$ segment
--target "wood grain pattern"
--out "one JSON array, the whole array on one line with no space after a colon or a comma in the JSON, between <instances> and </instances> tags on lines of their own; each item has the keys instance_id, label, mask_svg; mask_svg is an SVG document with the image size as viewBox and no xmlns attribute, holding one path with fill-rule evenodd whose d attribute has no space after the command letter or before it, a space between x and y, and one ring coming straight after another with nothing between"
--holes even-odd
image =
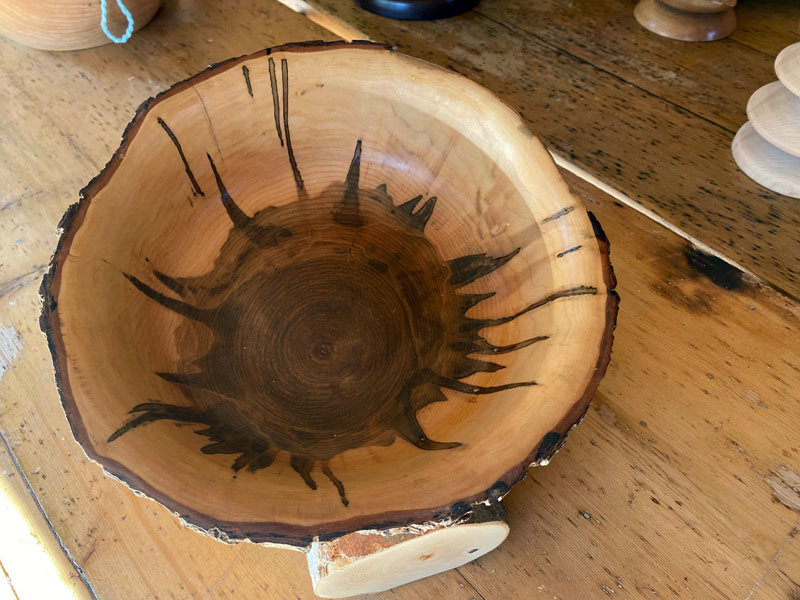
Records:
<instances>
[{"instance_id":1,"label":"wood grain pattern","mask_svg":"<svg viewBox=\"0 0 800 600\"><path fill-rule=\"evenodd\" d=\"M800 43L795 43L783 49L777 57L775 61L775 71L780 81L795 95L800 96Z\"/></svg>"},{"instance_id":2,"label":"wood grain pattern","mask_svg":"<svg viewBox=\"0 0 800 600\"><path fill-rule=\"evenodd\" d=\"M525 597L538 587L563 597L590 597L619 585L642 597L670 594L669 586L692 598L744 597L760 577L771 572L770 562L797 523L797 512L775 501L767 478L780 465L800 471L800 449L796 441L799 371L790 358L798 326L797 306L692 252L683 240L567 174L570 184L609 225L624 298L613 365L597 397L598 403L553 463L522 482L506 499L512 533L499 550L462 569L397 590L393 597L430 598L475 596L462 574L487 598ZM3 323L20 330L25 350L0 383L0 395L17 398L0 416L3 429L23 442L15 452L27 473L42 465L41 499L49 515L103 597L154 597L158 588L167 597L240 597L259 592L268 598L309 597L302 555L247 545L228 547L184 529L171 514L149 501L137 498L89 464L70 436L52 381L47 348L34 323L39 304L35 282L4 296Z\"/></svg>"},{"instance_id":3,"label":"wood grain pattern","mask_svg":"<svg viewBox=\"0 0 800 600\"><path fill-rule=\"evenodd\" d=\"M19 440L2 437L0 441L0 503L4 508L9 505L13 508L10 514L18 515L22 522L16 525L23 528L27 527L33 536L32 545L38 543L52 562L51 568L64 585L63 590L67 590L75 600L92 600L92 592L86 584L85 575L79 572L59 545L59 541L50 529L51 525L45 517L31 492L31 479L35 485L42 470L27 473L20 470L8 448L13 452ZM25 598L34 593L41 593L43 589L37 587L37 580L42 579L42 571L38 568L25 568L26 555L20 555L20 550L28 550L16 547L17 540L9 537L9 530L16 529L4 519L3 531L6 541L0 550L0 589L8 582L9 587L13 592L10 598ZM48 568L44 575L49 579L51 574ZM6 598L0 591L0 598ZM8 539L13 539L13 543L8 543Z\"/></svg>"},{"instance_id":4,"label":"wood grain pattern","mask_svg":"<svg viewBox=\"0 0 800 600\"><path fill-rule=\"evenodd\" d=\"M174 87L138 112L119 151L62 220L65 231L45 282L42 326L50 340L68 418L87 454L116 476L205 529L237 539L307 546L315 536L448 519L464 513L473 502L497 501L531 464L546 461L584 411L608 363L617 302L603 229L568 192L548 154L507 107L465 78L372 44L303 44L277 47L220 65ZM272 136L273 105L279 103L283 136ZM358 116L351 121L343 97L360 105ZM442 477L453 469L471 474L464 478ZM482 124L474 132L459 126L465 121ZM119 320L119 306L127 307L128 320ZM241 66L249 68L251 96Z\"/></svg>"},{"instance_id":5,"label":"wood grain pattern","mask_svg":"<svg viewBox=\"0 0 800 600\"><path fill-rule=\"evenodd\" d=\"M675 597L706 599L747 598L788 600L797 580L797 512L775 500L768 480L781 466L800 474L798 427L797 305L694 252L678 237L567 174L563 175L601 220L611 239L623 302L613 363L593 409L552 464L529 477L506 498L512 534L502 547L473 564L378 596L405 600L610 597ZM140 100L210 63L263 46L295 39L328 37L326 33L278 6L240 2L240 13L204 1L168 7L124 49L108 46L96 52L51 56L0 41L1 70L9 85L0 87L0 105L14 108L0 150L4 194L0 206L0 325L20 331L23 347L0 381L0 429L15 445L15 456L31 479L49 518L103 599L188 598L313 598L302 554L248 545L227 546L185 529L173 515L106 478L73 441L54 386L47 346L36 325L40 304L36 288L57 239L55 226L67 206L118 144L119 133ZM797 37L796 3L752 0L739 5L739 28L732 42L764 53L767 61ZM775 213L774 226L792 228L792 221L771 196L762 202ZM739 213L761 218L761 200L754 194L751 209L743 202ZM653 186L655 198L672 193L667 185ZM761 230L753 224L753 233L741 235L756 245ZM520 72L521 81L531 87L530 74ZM448 37L456 50L460 40Z\"/></svg>"},{"instance_id":6,"label":"wood grain pattern","mask_svg":"<svg viewBox=\"0 0 800 600\"><path fill-rule=\"evenodd\" d=\"M46 50L78 50L112 43L101 27L101 0L9 0L0 4L0 33L17 42L34 48ZM134 31L142 28L149 22L162 4L164 0L128 0L125 4L133 19ZM109 2L107 10L107 27L112 34L121 37L128 24L125 16L113 2Z\"/></svg>"},{"instance_id":7,"label":"wood grain pattern","mask_svg":"<svg viewBox=\"0 0 800 600\"><path fill-rule=\"evenodd\" d=\"M644 31L632 17L630 4L623 1L535 3L484 0L474 11L449 20L401 25L359 10L346 0L314 0L310 3L373 39L394 44L399 50L455 69L488 87L521 113L547 146L786 292L800 295L800 270L795 259L800 253L800 209L794 200L765 191L741 173L730 155L730 145L738 126L746 120L744 108L752 91L774 78L772 62L782 46L774 46L772 39L795 41L800 20L800 4L783 2L777 10L749 2L737 8L741 27L730 39L707 45L677 44Z\"/></svg>"},{"instance_id":8,"label":"wood grain pattern","mask_svg":"<svg viewBox=\"0 0 800 600\"><path fill-rule=\"evenodd\" d=\"M732 153L737 163L744 173L761 185L776 192L796 198L800 198L800 159L777 148L762 138L749 121L741 127L732 144Z\"/></svg>"},{"instance_id":9,"label":"wood grain pattern","mask_svg":"<svg viewBox=\"0 0 800 600\"><path fill-rule=\"evenodd\" d=\"M747 108L747 114L750 122L759 135L774 146L796 157L800 157L800 98L794 94L783 85L781 81L774 81L755 91L748 101Z\"/></svg>"}]
</instances>

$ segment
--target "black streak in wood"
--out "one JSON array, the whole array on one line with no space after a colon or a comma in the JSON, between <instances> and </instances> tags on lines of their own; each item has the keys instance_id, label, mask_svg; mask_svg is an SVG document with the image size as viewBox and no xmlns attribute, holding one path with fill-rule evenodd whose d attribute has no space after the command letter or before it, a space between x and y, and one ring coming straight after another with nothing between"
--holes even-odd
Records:
<instances>
[{"instance_id":1,"label":"black streak in wood","mask_svg":"<svg viewBox=\"0 0 800 600\"><path fill-rule=\"evenodd\" d=\"M576 251L582 248L582 247L583 246L580 245L573 247L558 253L555 257L560 258L566 255Z\"/></svg>"},{"instance_id":2,"label":"black streak in wood","mask_svg":"<svg viewBox=\"0 0 800 600\"><path fill-rule=\"evenodd\" d=\"M176 148L183 163L188 177L192 186L192 194L197 195L204 196L204 193L199 186L195 177L189 165L180 143L175 135L163 119L159 117L157 121L165 131Z\"/></svg>"},{"instance_id":3,"label":"black streak in wood","mask_svg":"<svg viewBox=\"0 0 800 600\"><path fill-rule=\"evenodd\" d=\"M286 145L289 157L290 164L292 169L297 188L303 191L304 187L304 183L294 155L291 141L289 123L289 86L288 63L286 59L281 59L283 103L283 121L286 140Z\"/></svg>"},{"instance_id":4,"label":"black streak in wood","mask_svg":"<svg viewBox=\"0 0 800 600\"><path fill-rule=\"evenodd\" d=\"M281 146L283 147L284 143L280 120L280 104L277 83L275 63L274 59L271 56L268 60L268 66L273 106L273 114L276 131L280 141Z\"/></svg>"},{"instance_id":5,"label":"black streak in wood","mask_svg":"<svg viewBox=\"0 0 800 600\"><path fill-rule=\"evenodd\" d=\"M574 210L574 206L569 206L571 207L566 207L560 210L556 213L542 220L542 224L550 222L558 219L568 214Z\"/></svg>"},{"instance_id":6,"label":"black streak in wood","mask_svg":"<svg viewBox=\"0 0 800 600\"><path fill-rule=\"evenodd\" d=\"M242 68L243 75L246 83L247 90L251 98L253 97L253 91L251 82L250 77L250 73L248 67L245 65L243 65Z\"/></svg>"}]
</instances>

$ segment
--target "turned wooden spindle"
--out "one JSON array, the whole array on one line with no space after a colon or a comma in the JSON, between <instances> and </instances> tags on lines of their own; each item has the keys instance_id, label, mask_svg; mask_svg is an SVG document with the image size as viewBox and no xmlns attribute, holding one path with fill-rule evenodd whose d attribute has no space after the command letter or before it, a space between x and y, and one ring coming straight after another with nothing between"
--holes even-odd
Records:
<instances>
[{"instance_id":1,"label":"turned wooden spindle","mask_svg":"<svg viewBox=\"0 0 800 600\"><path fill-rule=\"evenodd\" d=\"M661 36L684 41L712 41L724 38L732 34L736 28L736 19L734 8L737 0L641 0L634 9L634 14L638 22L647 29Z\"/></svg>"},{"instance_id":2,"label":"turned wooden spindle","mask_svg":"<svg viewBox=\"0 0 800 600\"><path fill-rule=\"evenodd\" d=\"M748 122L743 125L735 136L732 146L733 156L742 171L758 183L779 193L800 198L800 94L800 42L784 49L775 60L775 69L779 79L756 90L750 98L747 105Z\"/></svg>"},{"instance_id":3,"label":"turned wooden spindle","mask_svg":"<svg viewBox=\"0 0 800 600\"><path fill-rule=\"evenodd\" d=\"M597 222L568 190L546 150L515 113L482 87L452 72L363 42L287 45L217 65L142 105L113 158L62 220L63 235L43 287L42 327L49 337L63 402L75 435L88 455L112 475L175 512L194 528L217 538L285 546L306 551L316 591L332 597L383 589L462 564L498 546L508 531L498 503L530 466L547 463L582 417L609 361L617 303L606 238Z\"/></svg>"}]
</instances>

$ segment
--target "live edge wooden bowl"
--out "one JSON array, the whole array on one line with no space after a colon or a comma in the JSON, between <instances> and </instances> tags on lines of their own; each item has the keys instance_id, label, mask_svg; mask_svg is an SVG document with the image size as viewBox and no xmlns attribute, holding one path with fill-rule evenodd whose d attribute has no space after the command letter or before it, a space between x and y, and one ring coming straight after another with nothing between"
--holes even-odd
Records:
<instances>
[{"instance_id":1,"label":"live edge wooden bowl","mask_svg":"<svg viewBox=\"0 0 800 600\"><path fill-rule=\"evenodd\" d=\"M609 361L618 300L605 237L598 223L570 193L545 149L511 109L470 80L372 43L285 45L216 65L144 103L124 134L121 146L62 219L63 234L43 286L42 326L49 339L65 410L78 442L107 473L162 504L192 526L223 540L285 545L306 550L317 594L334 597L382 589L468 562L497 546L507 533L498 502L532 465L546 464L584 414Z\"/></svg>"}]
</instances>

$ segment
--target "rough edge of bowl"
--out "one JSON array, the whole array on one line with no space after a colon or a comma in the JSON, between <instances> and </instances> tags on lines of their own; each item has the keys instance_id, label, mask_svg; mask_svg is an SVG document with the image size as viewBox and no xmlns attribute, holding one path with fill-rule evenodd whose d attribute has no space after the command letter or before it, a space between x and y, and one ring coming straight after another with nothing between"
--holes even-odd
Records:
<instances>
[{"instance_id":1,"label":"rough edge of bowl","mask_svg":"<svg viewBox=\"0 0 800 600\"><path fill-rule=\"evenodd\" d=\"M236 522L220 521L184 506L156 489L123 465L96 452L82 421L71 391L68 374L59 367L66 364L57 309L57 301L60 285L61 267L94 195L101 189L115 172L145 115L154 104L212 76L221 69L229 69L244 61L279 52L299 52L349 48L392 51L390 46L366 41L342 42L310 41L277 46L215 64L142 103L123 133L121 144L101 172L80 192L79 201L68 208L58 225L61 235L40 288L42 303L40 327L47 339L54 363L55 379L63 407L74 436L90 460L99 464L107 475L122 482L136 493L156 501L178 516L186 525L221 541L250 541L254 543L306 548L313 540L330 540L355 531L366 530L384 531L393 528L443 521L456 522L471 511L474 505L498 503L512 486L526 476L528 468L547 463L563 444L569 431L581 422L587 411L591 400L609 364L618 310L619 297L615 290L616 280L609 258L609 242L593 213L587 211L599 246L607 294L605 327L594 372L582 396L573 405L554 430L545 435L533 448L526 459L508 471L492 486L482 492L440 507L394 511L308 526L290 525L278 522Z\"/></svg>"}]
</instances>

